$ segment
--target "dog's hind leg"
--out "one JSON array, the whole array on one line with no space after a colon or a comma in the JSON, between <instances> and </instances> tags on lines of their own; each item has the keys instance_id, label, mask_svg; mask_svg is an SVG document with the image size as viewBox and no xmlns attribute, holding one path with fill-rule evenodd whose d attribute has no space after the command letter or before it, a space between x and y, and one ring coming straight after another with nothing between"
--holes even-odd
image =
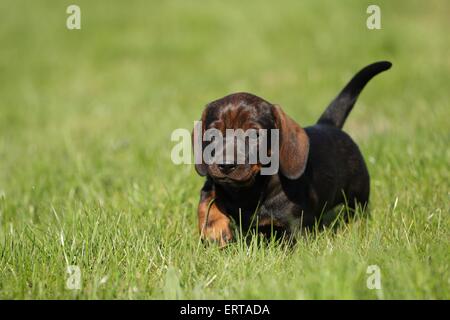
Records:
<instances>
[{"instance_id":1,"label":"dog's hind leg","mask_svg":"<svg viewBox=\"0 0 450 320\"><path fill-rule=\"evenodd\" d=\"M366 213L369 201L370 189L370 181L367 173L362 175L355 179L348 189L346 193L346 203L345 214L344 216L346 221L347 221L355 216L356 212L361 211L359 212Z\"/></svg>"}]
</instances>

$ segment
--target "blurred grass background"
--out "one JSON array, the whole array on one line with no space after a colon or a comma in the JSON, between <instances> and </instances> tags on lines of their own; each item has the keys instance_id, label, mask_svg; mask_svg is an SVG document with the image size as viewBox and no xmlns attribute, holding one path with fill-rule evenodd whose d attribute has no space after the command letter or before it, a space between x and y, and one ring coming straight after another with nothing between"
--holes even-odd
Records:
<instances>
[{"instance_id":1,"label":"blurred grass background","mask_svg":"<svg viewBox=\"0 0 450 320\"><path fill-rule=\"evenodd\" d=\"M244 1L41 1L0 1L0 298L409 298L450 298L449 194L449 124L450 42L448 38L450 3L446 1L284 1L280 2ZM345 127L358 143L366 159L372 179L371 218L348 225L334 234L326 232L304 240L290 253L275 245L261 248L234 243L225 251L198 246L195 212L202 180L190 166L174 166L170 160L170 133L177 128L191 129L207 102L235 91L249 91L279 105L303 126L314 123L329 102L358 69L377 60L392 60L394 68L373 80L363 92ZM382 269L382 291L366 289L366 267L374 263ZM79 265L82 272L82 290L66 290L66 265ZM81 7L81 30L66 29L66 6L75 3ZM366 29L367 5L376 4L381 7L382 30Z\"/></svg>"}]
</instances>

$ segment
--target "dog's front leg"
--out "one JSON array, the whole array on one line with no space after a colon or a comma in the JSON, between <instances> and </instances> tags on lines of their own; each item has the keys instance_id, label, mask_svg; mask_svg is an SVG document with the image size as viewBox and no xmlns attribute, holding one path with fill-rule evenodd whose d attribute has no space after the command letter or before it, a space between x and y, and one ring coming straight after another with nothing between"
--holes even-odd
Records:
<instances>
[{"instance_id":1,"label":"dog's front leg","mask_svg":"<svg viewBox=\"0 0 450 320\"><path fill-rule=\"evenodd\" d=\"M213 186L209 181L207 181L201 191L201 196L198 208L198 213L199 231L202 239L217 242L223 248L232 238L232 234L230 226L230 218L225 213L220 210L215 201L215 194Z\"/></svg>"}]
</instances>

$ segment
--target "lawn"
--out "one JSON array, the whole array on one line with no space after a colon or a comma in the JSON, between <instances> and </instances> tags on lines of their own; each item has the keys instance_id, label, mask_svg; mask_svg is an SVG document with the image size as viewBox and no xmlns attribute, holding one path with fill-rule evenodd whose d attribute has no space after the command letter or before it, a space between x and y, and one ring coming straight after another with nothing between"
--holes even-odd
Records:
<instances>
[{"instance_id":1,"label":"lawn","mask_svg":"<svg viewBox=\"0 0 450 320\"><path fill-rule=\"evenodd\" d=\"M450 148L450 50L449 1L375 1L381 8L382 30L366 29L368 1L167 1L0 1L0 212L0 299L162 299L166 298L221 299L450 299ZM371 175L370 216L332 230L306 235L291 249L275 243L264 244L235 242L223 250L198 243L196 209L203 180L191 166L172 164L170 133L177 128L191 129L207 102L235 91L249 91L279 105L303 126L313 124L333 97L359 68L378 60L391 60L394 68L372 80L362 94L344 128L360 146ZM66 29L66 7L74 2L81 7L81 30ZM381 290L370 290L366 284L370 265L377 265L381 273ZM81 280L79 290L70 285L74 275L66 273L69 265L79 268Z\"/></svg>"}]
</instances>

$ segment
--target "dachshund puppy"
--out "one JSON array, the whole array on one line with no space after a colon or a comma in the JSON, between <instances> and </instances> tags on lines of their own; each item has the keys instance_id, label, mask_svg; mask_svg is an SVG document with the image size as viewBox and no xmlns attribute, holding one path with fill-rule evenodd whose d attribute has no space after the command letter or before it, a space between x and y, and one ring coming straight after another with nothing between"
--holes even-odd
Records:
<instances>
[{"instance_id":1,"label":"dachshund puppy","mask_svg":"<svg viewBox=\"0 0 450 320\"><path fill-rule=\"evenodd\" d=\"M357 145L342 128L360 93L371 78L391 67L391 62L382 61L369 65L358 72L330 104L315 125L303 128L287 115L280 107L250 93L235 93L209 103L204 110L201 119L201 132L193 132L203 137L204 131L213 128L222 132L224 136L227 129L279 129L279 150L267 150L271 154L278 151L279 161L279 171L270 175L263 175L260 170L265 166L261 163L213 162L206 163L203 159L194 166L199 175L207 177L201 192L198 214L199 229L202 239L217 241L222 247L234 237L229 224L233 220L241 224L242 229L257 228L260 233L275 232L286 234L291 234L300 228L313 226L322 214L340 204L346 204L353 210L359 205L364 208L369 200L370 183L369 174L362 155ZM200 146L193 138L194 148L205 149L208 145L208 141L202 141Z\"/></svg>"}]
</instances>

